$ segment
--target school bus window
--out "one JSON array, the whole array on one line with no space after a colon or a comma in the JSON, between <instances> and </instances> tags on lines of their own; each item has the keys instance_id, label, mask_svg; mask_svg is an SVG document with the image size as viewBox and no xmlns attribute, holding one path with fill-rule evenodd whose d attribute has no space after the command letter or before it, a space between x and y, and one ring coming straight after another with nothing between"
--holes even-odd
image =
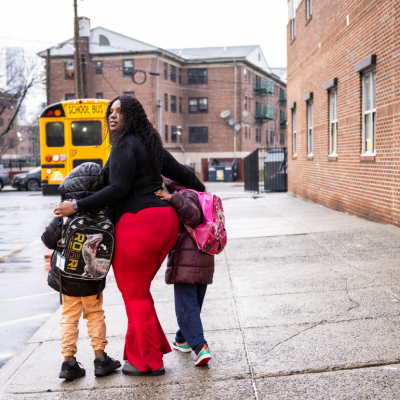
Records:
<instances>
[{"instance_id":1,"label":"school bus window","mask_svg":"<svg viewBox=\"0 0 400 400\"><path fill-rule=\"evenodd\" d=\"M102 127L100 121L75 121L71 123L72 143L75 146L94 146L102 144Z\"/></svg>"},{"instance_id":2,"label":"school bus window","mask_svg":"<svg viewBox=\"0 0 400 400\"><path fill-rule=\"evenodd\" d=\"M64 132L64 124L61 122L54 122L50 123L46 123L46 143L47 147L62 147L65 145Z\"/></svg>"}]
</instances>

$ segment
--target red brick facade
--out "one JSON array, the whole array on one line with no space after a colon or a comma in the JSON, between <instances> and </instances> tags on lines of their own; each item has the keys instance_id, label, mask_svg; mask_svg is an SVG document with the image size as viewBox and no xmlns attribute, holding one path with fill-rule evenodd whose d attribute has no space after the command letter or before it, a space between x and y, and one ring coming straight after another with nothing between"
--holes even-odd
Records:
<instances>
[{"instance_id":1,"label":"red brick facade","mask_svg":"<svg viewBox=\"0 0 400 400\"><path fill-rule=\"evenodd\" d=\"M399 181L399 148L400 136L398 132L400 116L398 57L399 53L400 3L390 0L315 0L312 5L312 16L307 20L307 0L302 0L296 12L296 34L294 40L291 36L292 23L288 23L288 105L295 105L297 121L297 157L293 156L293 111L288 109L289 192L331 208L370 219L400 226ZM356 65L364 59L366 67L376 71L376 116L375 151L365 152L369 145L363 147L365 131L370 132L363 121L364 116L363 99L366 95L363 78L369 69L356 72ZM337 77L337 111L338 119L337 156L330 157L330 124L329 91L324 89L324 84ZM314 141L313 156L308 158L308 130L307 104L303 99L307 93L312 93ZM376 55L376 66L372 61Z\"/></svg>"},{"instance_id":2,"label":"red brick facade","mask_svg":"<svg viewBox=\"0 0 400 400\"><path fill-rule=\"evenodd\" d=\"M182 162L196 163L196 172L201 171L201 158L222 157L232 157L234 153L234 128L228 122L234 115L235 89L235 62L231 60L222 62L192 63L180 60L167 52L154 51L89 55L85 41L81 46L81 54L85 56L83 77L85 97L94 98L101 92L103 99L111 99L125 92L134 92L135 97L139 99L150 119L156 126L162 137L165 146ZM245 60L236 61L236 121L242 126L237 134L236 157L242 158L258 147L267 147L266 135L268 130L268 143L271 143L271 130L277 147L286 146L286 118L279 117L286 115L286 104L280 100L280 91L286 91L285 84L274 75L268 73ZM50 103L58 102L65 99L67 94L75 94L75 80L66 78L65 67L66 61L73 61L72 57L52 56L50 67ZM141 85L135 84L130 76L123 76L123 60L134 59L134 69L149 72L160 72L159 76L147 74L147 81ZM265 77L274 83L274 94L262 97L252 90L256 76ZM268 104L275 108L275 119L258 122L255 118L256 102ZM189 84L188 71L193 68L205 68L207 72L207 84ZM208 141L204 143L194 143L189 141L189 130L196 127L208 127ZM207 98L208 109L207 113L189 113L189 99ZM182 127L180 136L176 136L175 143L171 137L172 127ZM102 73L96 73L96 61L102 61ZM171 110L172 96L176 96L176 113ZM223 110L230 110L230 116L224 120L220 115ZM176 70L175 82L170 78L174 66ZM167 66L167 80L164 76L165 62ZM143 78L139 72L135 77L139 81ZM165 107L165 95L168 100L168 111ZM168 130L168 139L166 135L166 125ZM157 106L161 99L161 108Z\"/></svg>"}]
</instances>

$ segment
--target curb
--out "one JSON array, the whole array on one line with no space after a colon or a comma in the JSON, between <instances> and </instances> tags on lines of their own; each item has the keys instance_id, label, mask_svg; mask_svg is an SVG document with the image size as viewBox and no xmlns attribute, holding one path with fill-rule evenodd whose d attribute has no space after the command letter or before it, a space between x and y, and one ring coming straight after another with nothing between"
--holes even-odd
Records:
<instances>
[{"instance_id":1,"label":"curb","mask_svg":"<svg viewBox=\"0 0 400 400\"><path fill-rule=\"evenodd\" d=\"M42 325L26 343L26 344L19 349L5 364L0 370L0 399L2 398L7 387L19 370L23 365L43 342L44 342L51 332L59 325L61 318L61 311L62 307L60 306L58 310L54 312L52 316Z\"/></svg>"}]
</instances>

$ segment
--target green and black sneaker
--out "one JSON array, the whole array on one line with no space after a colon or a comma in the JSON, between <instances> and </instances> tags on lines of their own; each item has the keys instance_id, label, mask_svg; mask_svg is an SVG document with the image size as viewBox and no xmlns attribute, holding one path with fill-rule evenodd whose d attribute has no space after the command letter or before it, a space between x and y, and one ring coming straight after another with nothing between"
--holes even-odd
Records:
<instances>
[{"instance_id":1,"label":"green and black sneaker","mask_svg":"<svg viewBox=\"0 0 400 400\"><path fill-rule=\"evenodd\" d=\"M173 342L172 343L172 348L176 350L180 351L184 353L188 353L192 351L191 347L190 347L186 341L183 343L179 343L175 341Z\"/></svg>"},{"instance_id":2,"label":"green and black sneaker","mask_svg":"<svg viewBox=\"0 0 400 400\"><path fill-rule=\"evenodd\" d=\"M207 345L205 344L202 348L197 357L195 364L195 366L198 366L203 365L208 363L211 358L211 355Z\"/></svg>"}]
</instances>

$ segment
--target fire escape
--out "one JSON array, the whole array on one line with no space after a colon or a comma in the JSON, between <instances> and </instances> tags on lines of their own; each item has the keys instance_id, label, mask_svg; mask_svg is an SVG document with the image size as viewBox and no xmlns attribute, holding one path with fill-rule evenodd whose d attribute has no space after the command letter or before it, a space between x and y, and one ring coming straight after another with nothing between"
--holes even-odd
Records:
<instances>
[{"instance_id":1,"label":"fire escape","mask_svg":"<svg viewBox=\"0 0 400 400\"><path fill-rule=\"evenodd\" d=\"M255 110L255 122L262 123L266 121L275 119L275 108L270 104L273 104L272 99L275 93L275 87L274 82L266 78L262 77L256 75L254 82L254 91L255 95L259 97L259 101L256 101Z\"/></svg>"}]
</instances>

